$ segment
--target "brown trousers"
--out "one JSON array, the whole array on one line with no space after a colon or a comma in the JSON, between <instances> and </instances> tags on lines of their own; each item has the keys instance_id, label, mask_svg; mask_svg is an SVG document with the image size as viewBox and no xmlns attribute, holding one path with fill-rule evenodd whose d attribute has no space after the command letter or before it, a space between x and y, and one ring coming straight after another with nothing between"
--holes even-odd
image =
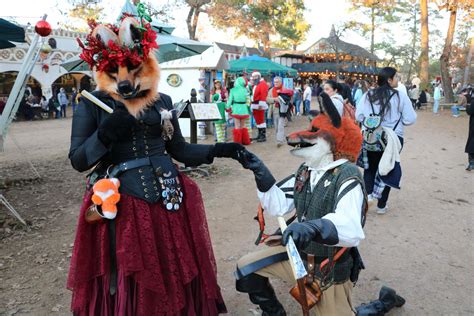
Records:
<instances>
[{"instance_id":1,"label":"brown trousers","mask_svg":"<svg viewBox=\"0 0 474 316\"><path fill-rule=\"evenodd\" d=\"M342 284L334 284L323 292L320 301L311 311L312 315L323 316L353 316L355 314L352 302L352 290L353 286L352 282L349 280ZM264 277L281 279L293 286L296 282L293 276L292 270L289 261L283 261L281 262L275 263L260 270L255 273ZM269 247L267 246L261 246L258 251L243 256L237 263L238 267L242 267L246 265L259 260L282 252L286 252L286 248L282 246Z\"/></svg>"}]
</instances>

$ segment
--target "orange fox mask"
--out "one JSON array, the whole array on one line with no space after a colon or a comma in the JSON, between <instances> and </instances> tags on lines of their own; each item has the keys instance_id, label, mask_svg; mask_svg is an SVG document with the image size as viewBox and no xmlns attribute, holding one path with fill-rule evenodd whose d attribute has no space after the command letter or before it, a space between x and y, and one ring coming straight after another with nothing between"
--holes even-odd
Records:
<instances>
[{"instance_id":1,"label":"orange fox mask","mask_svg":"<svg viewBox=\"0 0 474 316\"><path fill-rule=\"evenodd\" d=\"M130 113L136 117L148 106L152 104L158 97L158 86L160 75L159 65L153 50L158 47L156 43L156 33L149 24L142 24L136 19L129 16L124 18L118 26L91 23L92 32L87 36L86 45L79 41L79 44L83 50L81 56L94 70L94 75L98 89L106 92L114 99L124 104Z\"/></svg>"},{"instance_id":2,"label":"orange fox mask","mask_svg":"<svg viewBox=\"0 0 474 316\"><path fill-rule=\"evenodd\" d=\"M287 138L288 145L295 147L294 151L298 150L302 150L315 144L317 138L322 138L330 144L335 159L345 158L352 162L356 161L360 151L362 143L362 135L360 129L351 118L341 117L338 113L331 100L326 94L322 94L323 100L323 107L324 113L317 115L311 122L309 129L291 133Z\"/></svg>"}]
</instances>

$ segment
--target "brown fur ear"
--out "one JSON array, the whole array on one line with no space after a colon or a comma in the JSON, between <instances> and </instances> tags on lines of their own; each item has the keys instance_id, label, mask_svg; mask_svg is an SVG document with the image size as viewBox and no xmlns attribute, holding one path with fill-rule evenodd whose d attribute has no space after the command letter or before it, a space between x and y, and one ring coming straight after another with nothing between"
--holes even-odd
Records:
<instances>
[{"instance_id":1,"label":"brown fur ear","mask_svg":"<svg viewBox=\"0 0 474 316\"><path fill-rule=\"evenodd\" d=\"M135 41L136 40L140 41L140 32L138 31L139 23L135 18L131 17L126 17L122 22L119 29L119 33L118 37L120 41L120 43L126 46L131 46Z\"/></svg>"},{"instance_id":2,"label":"brown fur ear","mask_svg":"<svg viewBox=\"0 0 474 316\"><path fill-rule=\"evenodd\" d=\"M117 35L109 28L103 25L97 25L92 32L92 36L96 37L99 41L100 40L106 47L111 39L115 44L119 42Z\"/></svg>"}]
</instances>

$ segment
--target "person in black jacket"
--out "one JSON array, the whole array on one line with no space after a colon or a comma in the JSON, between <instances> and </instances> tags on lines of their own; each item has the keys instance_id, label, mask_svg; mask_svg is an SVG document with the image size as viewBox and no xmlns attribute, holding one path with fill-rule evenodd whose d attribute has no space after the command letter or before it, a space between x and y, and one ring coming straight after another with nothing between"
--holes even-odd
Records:
<instances>
[{"instance_id":1,"label":"person in black jacket","mask_svg":"<svg viewBox=\"0 0 474 316\"><path fill-rule=\"evenodd\" d=\"M467 104L466 109L466 113L470 116L469 119L469 124L468 137L465 148L465 151L468 155L468 165L466 169L468 171L474 170L474 95L474 91L472 90L471 90L469 96L470 94L470 103Z\"/></svg>"},{"instance_id":2,"label":"person in black jacket","mask_svg":"<svg viewBox=\"0 0 474 316\"><path fill-rule=\"evenodd\" d=\"M354 101L352 96L352 92L350 87L346 84L345 77L344 75L339 75L337 78L337 82L340 86L340 91L337 92L342 96L344 100L348 100L348 104L349 103L353 106L355 106Z\"/></svg>"},{"instance_id":3,"label":"person in black jacket","mask_svg":"<svg viewBox=\"0 0 474 316\"><path fill-rule=\"evenodd\" d=\"M420 109L422 105L427 103L427 96L426 91L428 89L423 89L420 94L419 98L415 104L415 109Z\"/></svg>"},{"instance_id":4,"label":"person in black jacket","mask_svg":"<svg viewBox=\"0 0 474 316\"><path fill-rule=\"evenodd\" d=\"M91 170L79 218L67 285L73 292L71 308L74 315L94 314L99 315L216 315L227 311L217 281L216 266L209 235L202 197L196 183L181 173L173 159L189 166L212 163L217 156L239 159L239 153L244 150L243 145L232 143L218 143L214 145L187 144L181 133L177 115L170 97L157 91L159 74L158 64L151 49L156 47L156 34L149 24L141 24L132 17L125 17L119 27L90 23L94 28L87 38L81 57L94 69L98 90L92 93L100 102L84 93L73 117L69 158L74 169L81 172ZM106 219L101 213L101 205L93 196L99 195L101 199L108 199L109 192L95 192L94 184L105 177L118 184L120 196L115 219ZM111 108L113 113L104 110L103 103Z\"/></svg>"}]
</instances>

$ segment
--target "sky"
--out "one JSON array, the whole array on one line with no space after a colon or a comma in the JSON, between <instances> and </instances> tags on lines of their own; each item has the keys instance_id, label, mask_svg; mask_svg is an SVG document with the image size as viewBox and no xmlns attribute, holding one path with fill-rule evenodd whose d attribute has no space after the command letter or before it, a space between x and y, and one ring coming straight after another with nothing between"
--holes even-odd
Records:
<instances>
[{"instance_id":1,"label":"sky","mask_svg":"<svg viewBox=\"0 0 474 316\"><path fill-rule=\"evenodd\" d=\"M333 0L327 1L305 0L306 9L305 18L311 24L311 28L306 37L305 42L300 45L299 49L305 49L322 37L328 37L332 25L340 25L344 22L351 20L361 21L366 18L359 13L351 12L349 0ZM3 6L0 13L0 17L14 19L19 23L25 24L29 22L34 25L44 13L48 13L48 20L55 29L59 22L68 22L66 18L62 16L58 8L65 9L69 6L67 0L16 0L9 2L9 6ZM207 42L222 42L232 44L245 45L249 47L254 46L254 42L242 37L237 38L231 29L219 30L213 27L207 15L203 14L200 16L198 32L199 40ZM174 8L172 14L173 20L169 22L176 27L173 35L184 37L188 37L187 28L185 20L188 11L186 6ZM102 0L106 11L106 20L110 22L115 21L125 0ZM369 42L350 30L341 36L343 40L368 48ZM393 28L394 40L398 43L406 43L410 38L402 29ZM447 19L445 15L436 25L443 31L447 29ZM163 4L172 0L150 0L154 4Z\"/></svg>"}]
</instances>

